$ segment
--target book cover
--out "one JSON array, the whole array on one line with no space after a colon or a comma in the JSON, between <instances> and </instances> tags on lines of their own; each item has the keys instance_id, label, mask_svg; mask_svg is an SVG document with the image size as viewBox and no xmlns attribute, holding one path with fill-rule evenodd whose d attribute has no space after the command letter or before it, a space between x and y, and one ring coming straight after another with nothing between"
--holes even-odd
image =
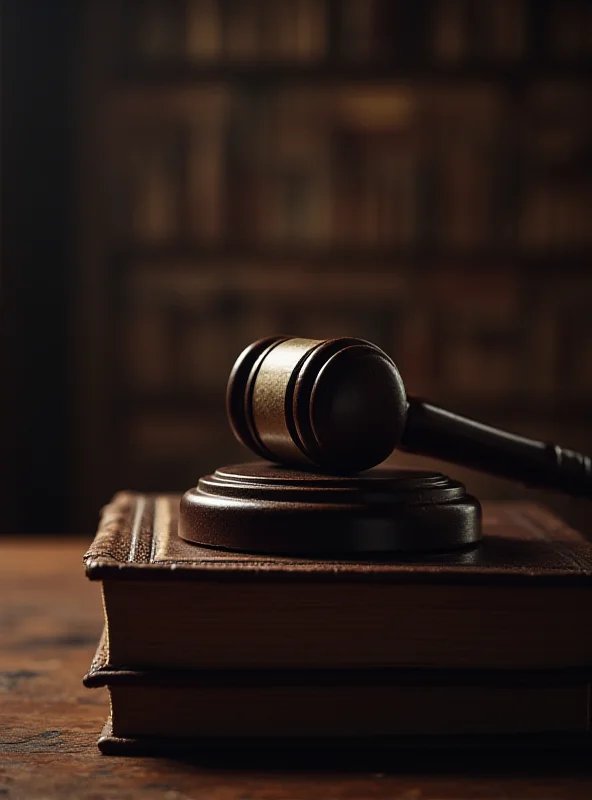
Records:
<instances>
[{"instance_id":1,"label":"book cover","mask_svg":"<svg viewBox=\"0 0 592 800\"><path fill-rule=\"evenodd\" d=\"M307 741L429 736L452 737L463 735L590 735L590 670L491 671L459 670L211 670L144 670L115 668L108 664L108 647L104 636L84 682L88 688L109 688L112 732L120 738L148 737L231 740L301 739Z\"/></svg>"},{"instance_id":2,"label":"book cover","mask_svg":"<svg viewBox=\"0 0 592 800\"><path fill-rule=\"evenodd\" d=\"M584 537L541 508L525 503L485 505L484 543L473 549L396 560L354 561L261 555L220 550L189 544L177 535L179 496L120 493L104 512L97 536L85 559L88 577L102 582L111 665L132 668L282 668L543 669L586 668L592 666L592 547Z\"/></svg>"}]
</instances>

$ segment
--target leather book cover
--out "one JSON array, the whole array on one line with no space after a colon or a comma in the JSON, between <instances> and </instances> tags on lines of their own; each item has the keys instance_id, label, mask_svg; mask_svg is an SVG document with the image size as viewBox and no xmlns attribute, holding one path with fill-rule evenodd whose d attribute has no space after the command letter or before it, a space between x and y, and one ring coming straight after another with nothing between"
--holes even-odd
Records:
<instances>
[{"instance_id":1,"label":"leather book cover","mask_svg":"<svg viewBox=\"0 0 592 800\"><path fill-rule=\"evenodd\" d=\"M512 584L592 585L592 546L583 535L573 530L549 511L534 504L524 502L483 504L484 541L476 548L402 558L398 560L362 561L302 558L244 553L203 547L186 541L177 536L180 495L150 495L122 491L105 507L95 539L84 557L87 576L92 580L162 579L175 581L200 580L214 577L218 580L271 580L310 581L375 581L386 582Z\"/></svg>"},{"instance_id":2,"label":"leather book cover","mask_svg":"<svg viewBox=\"0 0 592 800\"><path fill-rule=\"evenodd\" d=\"M118 494L104 511L98 533L84 560L88 577L125 590L108 626L120 638L119 657L109 664L109 645L105 638L85 679L86 686L107 686L126 703L126 692L142 688L144 700L136 708L145 715L143 732L151 727L151 698L177 687L182 692L204 688L211 705L210 690L251 686L360 686L378 680L379 686L404 683L414 690L420 682L456 687L503 683L539 689L543 700L548 696L545 687L572 687L586 694L575 713L580 719L584 706L589 719L589 666L586 621L560 628L573 628L570 646L556 664L551 656L547 621L541 628L542 651L516 661L521 665L536 663L537 669L516 669L508 661L502 675L488 652L478 660L479 669L461 657L447 670L450 659L418 659L415 639L411 638L411 661L386 667L374 659L372 674L351 657L359 651L365 656L367 642L351 650L345 660L336 659L336 668L318 658L318 650L303 648L315 661L290 670L289 662L278 664L272 649L255 669L245 669L245 642L239 646L224 627L219 641L232 643L232 657L212 664L202 658L212 652L201 627L198 641L193 626L170 640L182 654L191 642L196 648L196 661L175 660L168 649L141 655L128 646L130 660L122 655L121 643L155 635L153 618L141 619L143 603L154 594L165 607L161 624L166 631L184 622L182 618L169 594L177 586L187 586L186 601L202 585L220 586L232 609L240 609L240 594L234 595L235 586L270 586L275 598L279 586L287 582L290 596L298 583L303 583L310 601L312 585L345 586L348 593L368 585L418 584L422 594L431 586L449 591L447 584L481 592L483 585L518 590L531 586L552 594L552 602L574 589L587 597L592 581L592 545L549 512L529 503L494 503L484 506L484 543L472 550L395 560L359 561L296 558L224 551L192 545L176 536L180 495L149 495L126 492ZM347 741L304 737L292 742L289 735L281 736L280 748L343 748L558 747L589 743L589 735L565 730L554 734L413 736L347 736ZM140 754L252 747L273 749L280 743L257 736L244 738L178 735L175 719L168 722L167 735L123 735L125 724L114 730L109 720L98 745L103 753ZM486 624L481 646L491 649L492 631ZM550 688L556 714L564 715L558 693ZM200 626L216 608L206 604ZM281 654L282 648L272 636L273 646ZM134 607L141 588L144 600ZM446 638L445 653L451 652L450 640ZM442 648L437 645L432 655L442 655ZM547 718L534 705L539 720ZM544 605L545 621L552 609ZM397 652L405 643L397 638Z\"/></svg>"},{"instance_id":3,"label":"leather book cover","mask_svg":"<svg viewBox=\"0 0 592 800\"><path fill-rule=\"evenodd\" d=\"M232 669L164 669L152 670L114 667L109 661L109 651L106 634L104 630L89 670L82 680L86 688L100 688L112 686L164 686L187 687L198 686L213 687L252 686L339 685L346 686L372 684L385 686L394 684L401 685L476 686L499 685L513 686L589 684L592 679L592 668L548 669L534 670L442 669L376 668L372 669ZM592 716L592 704L589 711Z\"/></svg>"},{"instance_id":4,"label":"leather book cover","mask_svg":"<svg viewBox=\"0 0 592 800\"><path fill-rule=\"evenodd\" d=\"M108 665L108 653L103 639L84 682L87 687L109 687L112 713L98 742L101 752L119 754L159 754L182 751L198 752L213 749L306 750L434 747L497 748L590 745L590 670L531 671L407 670L146 670L116 669Z\"/></svg>"},{"instance_id":5,"label":"leather book cover","mask_svg":"<svg viewBox=\"0 0 592 800\"><path fill-rule=\"evenodd\" d=\"M398 752L404 754L406 765L410 756L416 754L419 766L425 768L425 752L432 751L461 755L472 751L492 755L494 764L499 767L498 758L518 754L523 767L525 754L532 751L533 764L538 766L543 753L548 750L551 758L559 751L569 753L589 753L590 737L581 734L561 735L552 734L461 736L403 736L389 737L377 736L358 738L313 740L309 739L225 739L223 743L207 738L160 736L115 736L112 723L108 718L97 742L98 748L103 755L120 756L172 756L184 754L197 758L220 758L227 767L232 752L238 761L246 755L263 763L270 759L297 759L296 763L301 765L318 754L324 767L334 759L338 762L345 756L350 769L353 763L362 765L370 758L372 763L385 758L395 758Z\"/></svg>"},{"instance_id":6,"label":"leather book cover","mask_svg":"<svg viewBox=\"0 0 592 800\"><path fill-rule=\"evenodd\" d=\"M539 765L542 752L589 752L590 736L583 734L559 734L439 736L354 737L327 739L294 738L290 739L271 737L264 739L228 738L223 741L206 737L117 736L113 732L112 721L109 717L96 744L103 755L138 756L171 756L184 754L197 758L217 758L217 753L226 767L233 753L239 760L246 755L252 760L256 758L264 763L269 759L297 758L297 763L301 764L318 754L326 768L329 759L347 757L350 769L355 758L355 764L363 764L368 757L373 760L394 757L397 752L404 754L405 761L415 753L418 758L418 766L425 767L425 751L440 751L457 755L473 751L492 755L496 766L499 755L520 755L520 762L523 766L524 753L533 752L534 764Z\"/></svg>"},{"instance_id":7,"label":"leather book cover","mask_svg":"<svg viewBox=\"0 0 592 800\"><path fill-rule=\"evenodd\" d=\"M484 539L476 548L377 560L354 560L263 555L210 548L188 543L177 535L180 496L121 493L105 508L96 537L84 560L89 578L101 581L111 662L118 668L161 670L172 669L448 668L515 669L588 668L592 663L592 545L546 510L527 503L493 504L484 507Z\"/></svg>"}]
</instances>

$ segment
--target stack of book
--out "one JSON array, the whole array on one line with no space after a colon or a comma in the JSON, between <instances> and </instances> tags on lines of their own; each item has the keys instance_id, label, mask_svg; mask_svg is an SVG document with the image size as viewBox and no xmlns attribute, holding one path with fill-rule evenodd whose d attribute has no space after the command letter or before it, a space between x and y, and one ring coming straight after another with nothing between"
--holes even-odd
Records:
<instances>
[{"instance_id":1,"label":"stack of book","mask_svg":"<svg viewBox=\"0 0 592 800\"><path fill-rule=\"evenodd\" d=\"M237 553L192 545L177 536L180 496L119 493L105 509L97 535L84 560L88 577L102 582L106 630L85 682L88 687L108 686L112 712L98 744L103 753L143 753L225 746L327 746L361 747L478 744L518 745L590 743L592 652L592 545L548 512L526 502L484 506L484 542L477 549L396 561L339 561Z\"/></svg>"}]
</instances>

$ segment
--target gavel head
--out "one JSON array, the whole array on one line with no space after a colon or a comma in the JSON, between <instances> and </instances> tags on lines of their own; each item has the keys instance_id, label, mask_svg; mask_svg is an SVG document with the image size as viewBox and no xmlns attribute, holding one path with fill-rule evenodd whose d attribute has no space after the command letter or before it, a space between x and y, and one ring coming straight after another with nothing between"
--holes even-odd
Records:
<instances>
[{"instance_id":1,"label":"gavel head","mask_svg":"<svg viewBox=\"0 0 592 800\"><path fill-rule=\"evenodd\" d=\"M399 442L406 422L407 400L403 383L394 362L378 347L363 340L352 338L320 340L275 336L254 342L242 352L232 370L227 387L227 412L233 432L242 443L263 458L291 465L315 466L335 472L354 472L370 468L387 458Z\"/></svg>"}]
</instances>

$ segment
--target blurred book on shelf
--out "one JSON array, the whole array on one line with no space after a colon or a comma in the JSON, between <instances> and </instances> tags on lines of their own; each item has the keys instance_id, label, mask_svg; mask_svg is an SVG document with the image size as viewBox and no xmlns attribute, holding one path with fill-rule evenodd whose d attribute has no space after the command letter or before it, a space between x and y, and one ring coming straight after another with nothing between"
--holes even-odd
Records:
<instances>
[{"instance_id":1,"label":"blurred book on shelf","mask_svg":"<svg viewBox=\"0 0 592 800\"><path fill-rule=\"evenodd\" d=\"M418 0L411 2L407 0L137 0L121 4L120 27L123 50L120 54L123 63L160 62L196 64L249 61L290 61L295 63L341 61L352 64L365 62L418 61L443 66L474 63L489 63L501 67L532 58L551 63L589 59L591 54L592 11L587 0Z\"/></svg>"},{"instance_id":2,"label":"blurred book on shelf","mask_svg":"<svg viewBox=\"0 0 592 800\"><path fill-rule=\"evenodd\" d=\"M592 248L590 166L587 162L590 133L587 86L545 81L534 82L521 92L521 107L498 86L454 84L412 87L394 80L378 87L345 82L335 86L198 89L178 93L156 91L158 114L149 103L129 102L129 87L113 103L122 135L114 144L114 180L121 193L114 208L116 236L130 245L156 242L275 247L303 246L413 249L440 248L454 252L467 249L491 250L502 244L519 254Z\"/></svg>"},{"instance_id":3,"label":"blurred book on shelf","mask_svg":"<svg viewBox=\"0 0 592 800\"><path fill-rule=\"evenodd\" d=\"M225 380L238 352L254 339L276 331L318 337L352 335L373 340L393 355L411 392L429 395L462 411L583 449L591 449L592 278L588 269L592 247L591 93L592 15L589 3L523 0L423 0L413 3L396 0L149 0L139 2L89 3L86 148L101 162L100 179L88 177L82 199L94 210L81 247L82 270L93 276L79 302L90 310L84 357L92 364L92 376L80 388L80 398L95 422L79 432L79 519L83 521L118 487L182 490L221 461L242 458L224 419Z\"/></svg>"}]
</instances>

